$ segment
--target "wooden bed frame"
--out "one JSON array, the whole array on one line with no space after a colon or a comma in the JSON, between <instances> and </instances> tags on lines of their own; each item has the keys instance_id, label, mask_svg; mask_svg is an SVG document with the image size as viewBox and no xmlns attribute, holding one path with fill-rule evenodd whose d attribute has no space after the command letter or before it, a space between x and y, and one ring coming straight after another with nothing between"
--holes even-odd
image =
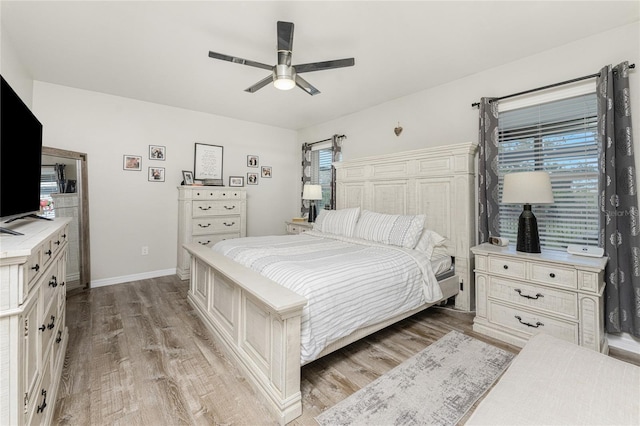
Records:
<instances>
[{"instance_id":1,"label":"wooden bed frame","mask_svg":"<svg viewBox=\"0 0 640 426\"><path fill-rule=\"evenodd\" d=\"M235 362L282 425L291 421L302 413L300 385L300 330L302 309L308 303L305 298L210 249L194 242L183 245L192 257L188 300L204 323ZM447 252L454 257L456 275L440 282L445 300L455 295L455 307L467 311L474 308L471 247L475 244L475 198L474 171L476 144L464 143L334 163L337 170L337 208L359 207L376 212L395 214L426 214L427 219L425 227L447 237ZM319 356L325 355L426 308L429 304L391 319L355 332L329 346Z\"/></svg>"}]
</instances>

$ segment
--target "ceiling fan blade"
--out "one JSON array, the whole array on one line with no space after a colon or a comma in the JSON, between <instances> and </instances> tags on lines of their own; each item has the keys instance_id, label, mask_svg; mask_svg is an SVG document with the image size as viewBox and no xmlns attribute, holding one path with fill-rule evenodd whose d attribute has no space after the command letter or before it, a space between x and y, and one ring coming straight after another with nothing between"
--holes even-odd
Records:
<instances>
[{"instance_id":1,"label":"ceiling fan blade","mask_svg":"<svg viewBox=\"0 0 640 426\"><path fill-rule=\"evenodd\" d=\"M290 22L277 21L277 47L278 51L292 51L293 41L294 24Z\"/></svg>"},{"instance_id":2,"label":"ceiling fan blade","mask_svg":"<svg viewBox=\"0 0 640 426\"><path fill-rule=\"evenodd\" d=\"M262 80L261 80L245 90L245 91L250 93L254 93L258 90L264 87L273 81L273 75L270 75Z\"/></svg>"},{"instance_id":3,"label":"ceiling fan blade","mask_svg":"<svg viewBox=\"0 0 640 426\"><path fill-rule=\"evenodd\" d=\"M321 92L305 80L299 76L297 74L295 78L296 85L302 89L309 94L313 96L317 94L322 93Z\"/></svg>"},{"instance_id":4,"label":"ceiling fan blade","mask_svg":"<svg viewBox=\"0 0 640 426\"><path fill-rule=\"evenodd\" d=\"M308 72L338 68L353 66L355 62L354 58L350 58L346 59L334 60L327 61L296 65L294 67L297 73L301 73Z\"/></svg>"},{"instance_id":5,"label":"ceiling fan blade","mask_svg":"<svg viewBox=\"0 0 640 426\"><path fill-rule=\"evenodd\" d=\"M227 61L240 64L259 68L268 70L272 70L274 66L261 63L254 61L244 59L210 51L209 52L209 57L216 59Z\"/></svg>"}]
</instances>

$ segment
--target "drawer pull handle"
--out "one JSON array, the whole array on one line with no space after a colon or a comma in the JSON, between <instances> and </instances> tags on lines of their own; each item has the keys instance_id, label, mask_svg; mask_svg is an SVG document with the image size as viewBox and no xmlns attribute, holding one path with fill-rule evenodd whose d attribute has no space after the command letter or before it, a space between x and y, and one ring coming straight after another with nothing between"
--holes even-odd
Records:
<instances>
[{"instance_id":1,"label":"drawer pull handle","mask_svg":"<svg viewBox=\"0 0 640 426\"><path fill-rule=\"evenodd\" d=\"M36 271L37 272L38 272L40 268L39 264L37 264L33 267L31 267L31 269Z\"/></svg>"},{"instance_id":2,"label":"drawer pull handle","mask_svg":"<svg viewBox=\"0 0 640 426\"><path fill-rule=\"evenodd\" d=\"M40 328L39 326L38 329L39 330L43 332L46 330L46 327L43 323Z\"/></svg>"},{"instance_id":3,"label":"drawer pull handle","mask_svg":"<svg viewBox=\"0 0 640 426\"><path fill-rule=\"evenodd\" d=\"M58 335L56 339L55 338L55 342L59 344L61 342L62 338L61 339L62 331L59 330L58 333Z\"/></svg>"},{"instance_id":4,"label":"drawer pull handle","mask_svg":"<svg viewBox=\"0 0 640 426\"><path fill-rule=\"evenodd\" d=\"M52 276L50 281L49 281L48 285L54 288L58 286L57 279L57 277L56 276Z\"/></svg>"},{"instance_id":5,"label":"drawer pull handle","mask_svg":"<svg viewBox=\"0 0 640 426\"><path fill-rule=\"evenodd\" d=\"M205 225L201 224L198 224L199 227L203 228L207 228L212 225L209 223Z\"/></svg>"},{"instance_id":6,"label":"drawer pull handle","mask_svg":"<svg viewBox=\"0 0 640 426\"><path fill-rule=\"evenodd\" d=\"M508 269L508 265L504 264L506 265L503 265L503 267L506 271Z\"/></svg>"},{"instance_id":7,"label":"drawer pull handle","mask_svg":"<svg viewBox=\"0 0 640 426\"><path fill-rule=\"evenodd\" d=\"M63 234L62 237L64 239L66 239L67 235L65 234Z\"/></svg>"},{"instance_id":8,"label":"drawer pull handle","mask_svg":"<svg viewBox=\"0 0 640 426\"><path fill-rule=\"evenodd\" d=\"M45 254L47 254L50 258L52 254L52 251L50 250L46 251Z\"/></svg>"},{"instance_id":9,"label":"drawer pull handle","mask_svg":"<svg viewBox=\"0 0 640 426\"><path fill-rule=\"evenodd\" d=\"M54 244L59 245L61 244L61 241L59 240L57 241L55 241Z\"/></svg>"},{"instance_id":10,"label":"drawer pull handle","mask_svg":"<svg viewBox=\"0 0 640 426\"><path fill-rule=\"evenodd\" d=\"M515 317L520 323L529 327L537 328L541 326L544 326L544 324L540 322L536 322L536 325L525 322L523 322L521 317L516 315Z\"/></svg>"},{"instance_id":11,"label":"drawer pull handle","mask_svg":"<svg viewBox=\"0 0 640 426\"><path fill-rule=\"evenodd\" d=\"M206 246L212 242L209 240L205 242L201 241L198 242L198 243L204 246Z\"/></svg>"},{"instance_id":12,"label":"drawer pull handle","mask_svg":"<svg viewBox=\"0 0 640 426\"><path fill-rule=\"evenodd\" d=\"M204 208L201 206L199 206L199 209L205 211L209 210L213 207L210 206L206 206L208 207Z\"/></svg>"},{"instance_id":13,"label":"drawer pull handle","mask_svg":"<svg viewBox=\"0 0 640 426\"><path fill-rule=\"evenodd\" d=\"M235 225L235 222L231 222L231 223L224 222L223 224L228 227Z\"/></svg>"},{"instance_id":14,"label":"drawer pull handle","mask_svg":"<svg viewBox=\"0 0 640 426\"><path fill-rule=\"evenodd\" d=\"M522 293L520 289L514 289L515 293L516 292L522 297L535 300L541 297L545 297L542 294L538 293L534 296L527 295Z\"/></svg>"},{"instance_id":15,"label":"drawer pull handle","mask_svg":"<svg viewBox=\"0 0 640 426\"><path fill-rule=\"evenodd\" d=\"M555 278L556 277L555 272L554 274L553 272L549 274L550 278Z\"/></svg>"},{"instance_id":16,"label":"drawer pull handle","mask_svg":"<svg viewBox=\"0 0 640 426\"><path fill-rule=\"evenodd\" d=\"M51 324L50 322L47 326L48 329L53 329L55 326L55 316L51 315Z\"/></svg>"},{"instance_id":17,"label":"drawer pull handle","mask_svg":"<svg viewBox=\"0 0 640 426\"><path fill-rule=\"evenodd\" d=\"M46 402L46 394L47 394L46 390L42 389L41 393L43 396L43 400L42 405L38 405L37 408L37 413L42 413L47 405Z\"/></svg>"},{"instance_id":18,"label":"drawer pull handle","mask_svg":"<svg viewBox=\"0 0 640 426\"><path fill-rule=\"evenodd\" d=\"M225 205L224 208L227 210L231 210L235 209L236 206L234 205L230 207L229 207Z\"/></svg>"}]
</instances>

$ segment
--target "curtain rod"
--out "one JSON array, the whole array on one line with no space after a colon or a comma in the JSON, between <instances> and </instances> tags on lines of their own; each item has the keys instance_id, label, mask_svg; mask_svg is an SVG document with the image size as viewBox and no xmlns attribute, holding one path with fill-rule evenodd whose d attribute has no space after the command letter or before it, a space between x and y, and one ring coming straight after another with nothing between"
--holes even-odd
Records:
<instances>
[{"instance_id":1,"label":"curtain rod","mask_svg":"<svg viewBox=\"0 0 640 426\"><path fill-rule=\"evenodd\" d=\"M549 85L525 91L496 98L497 100L501 100L522 95L555 87L576 82L596 77L600 77L600 73L593 74L565 81ZM472 103L471 107L477 107L481 104L477 101L476 103ZM635 68L635 64L630 64L629 66L630 70Z\"/></svg>"},{"instance_id":2,"label":"curtain rod","mask_svg":"<svg viewBox=\"0 0 640 426\"><path fill-rule=\"evenodd\" d=\"M331 141L333 140L333 136L332 138L329 138L322 140L309 143L305 143L308 145L313 145L324 142ZM346 136L344 135L335 135L339 138L346 138Z\"/></svg>"}]
</instances>

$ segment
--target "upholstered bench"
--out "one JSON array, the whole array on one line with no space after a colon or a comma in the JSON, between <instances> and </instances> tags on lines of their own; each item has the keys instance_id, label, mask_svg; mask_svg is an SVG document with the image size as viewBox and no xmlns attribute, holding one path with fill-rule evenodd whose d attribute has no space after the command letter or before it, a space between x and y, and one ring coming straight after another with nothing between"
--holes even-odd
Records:
<instances>
[{"instance_id":1,"label":"upholstered bench","mask_svg":"<svg viewBox=\"0 0 640 426\"><path fill-rule=\"evenodd\" d=\"M468 420L467 425L640 425L640 367L621 361L545 334L538 334L530 339L495 386L480 404Z\"/></svg>"}]
</instances>

